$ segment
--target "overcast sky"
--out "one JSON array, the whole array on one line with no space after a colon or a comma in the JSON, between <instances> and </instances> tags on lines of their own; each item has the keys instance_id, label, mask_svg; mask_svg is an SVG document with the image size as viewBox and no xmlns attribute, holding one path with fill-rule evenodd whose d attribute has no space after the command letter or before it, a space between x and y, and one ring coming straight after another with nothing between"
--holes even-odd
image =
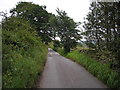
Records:
<instances>
[{"instance_id":1,"label":"overcast sky","mask_svg":"<svg viewBox=\"0 0 120 90\"><path fill-rule=\"evenodd\" d=\"M18 3L16 2L23 1L32 2L36 4L43 5L44 5L48 7L46 8L48 12L52 12L53 14L57 14L56 11L57 6L59 9L65 10L69 17L73 18L75 20L73 21L79 22L83 22L83 18L85 17L89 10L90 0L1 0L0 5L0 11L4 11L9 12L9 10L13 8Z\"/></svg>"}]
</instances>

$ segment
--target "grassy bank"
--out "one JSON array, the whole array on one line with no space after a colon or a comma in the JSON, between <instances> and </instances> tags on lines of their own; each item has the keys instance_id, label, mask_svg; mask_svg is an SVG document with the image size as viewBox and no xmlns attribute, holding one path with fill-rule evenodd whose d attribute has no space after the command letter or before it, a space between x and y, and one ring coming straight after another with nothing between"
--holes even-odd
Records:
<instances>
[{"instance_id":1,"label":"grassy bank","mask_svg":"<svg viewBox=\"0 0 120 90\"><path fill-rule=\"evenodd\" d=\"M94 60L91 58L82 53L77 52L79 51L74 51L69 53L68 52L67 58L69 58L82 65L83 66L91 73L99 79L103 81L108 87L113 88L120 88L120 81L118 73L114 71L109 68L109 65L105 64L100 64L102 63L95 61L97 60Z\"/></svg>"},{"instance_id":2,"label":"grassy bank","mask_svg":"<svg viewBox=\"0 0 120 90\"><path fill-rule=\"evenodd\" d=\"M19 18L13 18L15 17L8 19L4 25L3 29L2 40L2 45L3 53L2 51L3 56L2 60L3 68L2 66L3 76L3 80L2 85L3 83L3 88L29 88L33 86L36 79L41 73L43 69L46 60L47 52L47 47L42 43L40 38L39 38L34 30L34 28L32 28L28 22L24 20Z\"/></svg>"}]
</instances>

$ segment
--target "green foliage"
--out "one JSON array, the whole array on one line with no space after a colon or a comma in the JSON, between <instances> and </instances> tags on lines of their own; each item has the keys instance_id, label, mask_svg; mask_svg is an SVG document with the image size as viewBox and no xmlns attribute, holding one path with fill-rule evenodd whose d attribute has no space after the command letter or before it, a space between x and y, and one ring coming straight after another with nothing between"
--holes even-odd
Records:
<instances>
[{"instance_id":1,"label":"green foliage","mask_svg":"<svg viewBox=\"0 0 120 90\"><path fill-rule=\"evenodd\" d=\"M54 47L61 47L61 42L57 40L54 40Z\"/></svg>"},{"instance_id":2,"label":"green foliage","mask_svg":"<svg viewBox=\"0 0 120 90\"><path fill-rule=\"evenodd\" d=\"M3 63L2 61L3 67L2 69L3 73L3 88L29 88L33 86L36 78L37 78L38 74L42 72L45 62L47 53L47 49L45 45L41 43L41 39L37 36L36 37L36 33L29 23L29 22L23 19L15 17L11 17L3 23L2 45L3 47Z\"/></svg>"},{"instance_id":3,"label":"green foliage","mask_svg":"<svg viewBox=\"0 0 120 90\"><path fill-rule=\"evenodd\" d=\"M90 48L96 48L96 44L88 41L85 41L85 44Z\"/></svg>"},{"instance_id":4,"label":"green foliage","mask_svg":"<svg viewBox=\"0 0 120 90\"><path fill-rule=\"evenodd\" d=\"M57 22L58 28L58 37L60 38L61 42L63 45L65 53L71 52L70 51L70 49L76 46L77 44L77 40L81 39L80 38L79 30L76 29L77 25L78 27L77 23L73 22L75 21L66 15L68 14L64 11L58 9L56 10L58 14L57 20L58 18L58 24Z\"/></svg>"},{"instance_id":5,"label":"green foliage","mask_svg":"<svg viewBox=\"0 0 120 90\"><path fill-rule=\"evenodd\" d=\"M67 55L64 50L64 48L60 47L55 47L52 49L60 54L60 55L65 56Z\"/></svg>"},{"instance_id":6,"label":"green foliage","mask_svg":"<svg viewBox=\"0 0 120 90\"><path fill-rule=\"evenodd\" d=\"M54 47L54 43L53 42L49 42L48 45L48 47L53 49Z\"/></svg>"},{"instance_id":7,"label":"green foliage","mask_svg":"<svg viewBox=\"0 0 120 90\"><path fill-rule=\"evenodd\" d=\"M78 45L75 50L79 51L82 50L89 50L91 48L82 47Z\"/></svg>"},{"instance_id":8,"label":"green foliage","mask_svg":"<svg viewBox=\"0 0 120 90\"><path fill-rule=\"evenodd\" d=\"M48 30L49 30L51 34L51 37L54 41L56 36L57 36L57 31L58 33L57 29L58 31L58 23L57 25L58 21L57 19L58 17L53 14L50 14L49 17L48 26Z\"/></svg>"},{"instance_id":9,"label":"green foliage","mask_svg":"<svg viewBox=\"0 0 120 90\"><path fill-rule=\"evenodd\" d=\"M63 48L58 48L57 51L60 55L65 56L67 55L64 50Z\"/></svg>"},{"instance_id":10,"label":"green foliage","mask_svg":"<svg viewBox=\"0 0 120 90\"><path fill-rule=\"evenodd\" d=\"M102 80L102 81L108 85L108 87L113 88L120 88L120 84L118 83L120 83L120 79L118 73L109 68L110 67L106 64L103 64L99 62L97 62L97 61L92 59L92 58L89 57L84 54L78 52L78 51L74 51L69 53L68 52L67 57L82 65L83 66L90 72L94 75L98 77L98 79Z\"/></svg>"},{"instance_id":11,"label":"green foliage","mask_svg":"<svg viewBox=\"0 0 120 90\"><path fill-rule=\"evenodd\" d=\"M119 59L120 51L120 25L119 21L120 15L120 6L119 8L120 2L92 2L90 7L90 11L87 16L86 20L84 24L85 32L83 33L86 37L87 42L89 47L95 48L95 49L100 51L104 51L104 50L112 52L112 54L113 54L115 58L115 59L114 63L115 62L117 63L117 67L120 73L120 57ZM93 43L95 44L92 44Z\"/></svg>"},{"instance_id":12,"label":"green foliage","mask_svg":"<svg viewBox=\"0 0 120 90\"><path fill-rule=\"evenodd\" d=\"M84 53L84 54L89 56L90 57L95 59L95 60L104 64L108 64L111 66L109 66L112 70L113 68L112 69L113 65L115 65L115 61L114 63L115 59L115 58L113 54L109 51L103 50L105 51L97 51L94 49L81 47L79 46L76 47L78 48L74 49L80 52L80 53ZM119 71L116 69L115 69L115 70ZM114 67L115 67L116 66L114 66Z\"/></svg>"},{"instance_id":13,"label":"green foliage","mask_svg":"<svg viewBox=\"0 0 120 90\"><path fill-rule=\"evenodd\" d=\"M30 2L19 2L16 6L15 8L14 8L9 12L13 15L11 16L15 16L23 18L27 20L29 20L29 22L33 25L34 25L35 28L38 33L38 34L41 38L44 43L49 44L47 43L51 41L51 33L48 28L49 13L45 10L45 6L41 6L34 4Z\"/></svg>"},{"instance_id":14,"label":"green foliage","mask_svg":"<svg viewBox=\"0 0 120 90\"><path fill-rule=\"evenodd\" d=\"M50 16L48 24L48 28L52 35L52 37L51 37L54 43L54 48L53 48L56 52L59 46L60 47L64 47L64 52L67 53L71 51L69 50L77 46L77 41L81 38L79 32L80 31L75 28L78 26L78 23L74 22L75 21L66 15L68 14L64 11L58 9L56 10L58 14L56 17L54 14L50 14ZM60 42L56 40L56 37L60 39Z\"/></svg>"}]
</instances>

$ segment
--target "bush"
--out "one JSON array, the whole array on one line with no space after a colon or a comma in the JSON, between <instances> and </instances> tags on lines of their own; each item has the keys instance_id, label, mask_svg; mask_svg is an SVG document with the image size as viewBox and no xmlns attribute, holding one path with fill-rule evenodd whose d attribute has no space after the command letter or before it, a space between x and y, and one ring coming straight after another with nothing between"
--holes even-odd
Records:
<instances>
[{"instance_id":1,"label":"bush","mask_svg":"<svg viewBox=\"0 0 120 90\"><path fill-rule=\"evenodd\" d=\"M47 53L47 49L45 45L41 43L41 39L40 38L36 36L36 34L34 30L28 22L20 18L11 17L13 18L9 18L4 24L3 22L3 32L2 36L3 36L2 40L3 52L3 63L2 63L3 68L2 72L3 70L3 88L29 88L33 86L36 78L37 78L38 74L43 70L43 67L45 63Z\"/></svg>"},{"instance_id":2,"label":"bush","mask_svg":"<svg viewBox=\"0 0 120 90\"><path fill-rule=\"evenodd\" d=\"M104 83L108 85L108 87L113 88L120 88L120 79L118 73L109 68L109 65L105 64L100 64L102 63L95 61L97 60L93 60L93 59L89 57L84 54L78 52L78 51L75 51L68 53L67 57L75 61L76 62L77 62L82 65L90 72L97 77L98 77L98 79L102 80Z\"/></svg>"},{"instance_id":3,"label":"bush","mask_svg":"<svg viewBox=\"0 0 120 90\"><path fill-rule=\"evenodd\" d=\"M64 56L66 56L66 54L63 48L58 48L57 52L61 55Z\"/></svg>"}]
</instances>

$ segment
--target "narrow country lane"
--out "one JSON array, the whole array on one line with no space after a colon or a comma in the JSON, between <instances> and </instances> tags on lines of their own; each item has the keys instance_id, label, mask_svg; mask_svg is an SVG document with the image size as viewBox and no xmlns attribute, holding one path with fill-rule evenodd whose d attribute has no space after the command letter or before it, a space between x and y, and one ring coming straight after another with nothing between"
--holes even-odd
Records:
<instances>
[{"instance_id":1,"label":"narrow country lane","mask_svg":"<svg viewBox=\"0 0 120 90\"><path fill-rule=\"evenodd\" d=\"M107 88L107 86L102 83L102 82L92 75L84 68L78 64L60 55L56 52L49 48L48 58L46 63L45 68L41 77L40 82L39 81L36 87L39 88L39 87L42 88Z\"/></svg>"}]
</instances>

